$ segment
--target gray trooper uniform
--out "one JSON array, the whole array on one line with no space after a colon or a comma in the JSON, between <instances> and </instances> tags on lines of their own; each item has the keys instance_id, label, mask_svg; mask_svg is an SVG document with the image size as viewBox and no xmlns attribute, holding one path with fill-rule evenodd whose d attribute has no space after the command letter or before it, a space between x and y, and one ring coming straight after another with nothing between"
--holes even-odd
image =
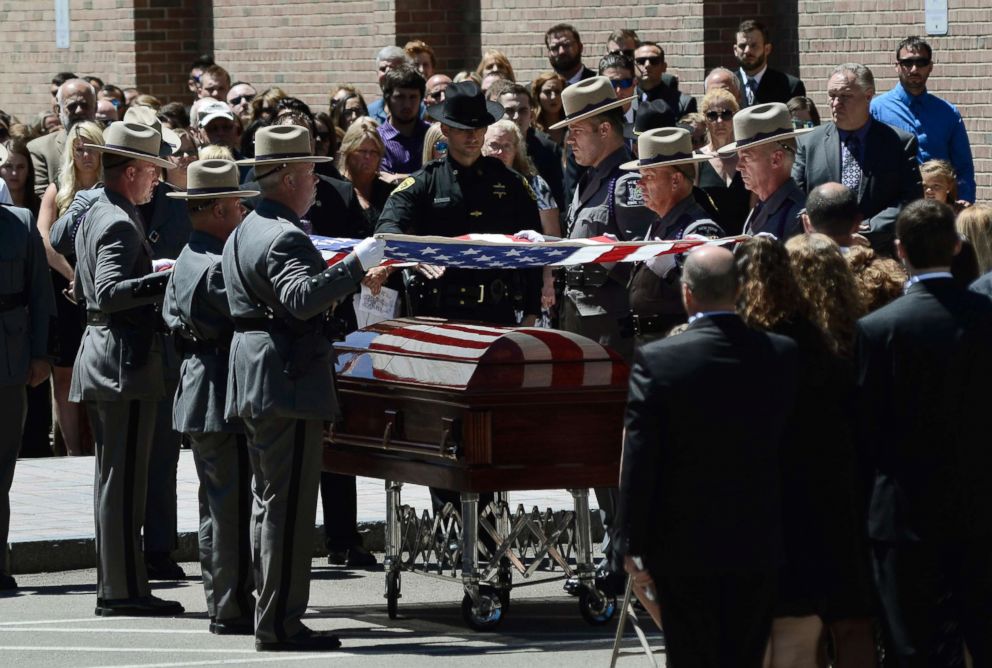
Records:
<instances>
[{"instance_id":1,"label":"gray trooper uniform","mask_svg":"<svg viewBox=\"0 0 992 668\"><path fill-rule=\"evenodd\" d=\"M235 323L227 388L227 418L243 418L248 436L253 479L254 509L252 523L257 588L256 642L279 643L306 632L301 620L307 606L324 422L333 419L337 410L331 345L320 330L324 314L333 303L356 289L365 273L353 254L331 269L299 227L299 218L285 206L264 198L225 243L222 264L228 300Z\"/></svg>"},{"instance_id":2,"label":"gray trooper uniform","mask_svg":"<svg viewBox=\"0 0 992 668\"><path fill-rule=\"evenodd\" d=\"M184 354L171 420L172 428L188 435L200 481L199 498L200 521L199 536L199 553L208 612L211 619L223 623L234 621L251 623L254 613L250 534L251 498L251 471L241 420L225 420L226 391L229 349L234 327L230 314L221 266L222 240L201 231L192 231L187 247L179 254L166 291L162 314Z\"/></svg>"},{"instance_id":3,"label":"gray trooper uniform","mask_svg":"<svg viewBox=\"0 0 992 668\"><path fill-rule=\"evenodd\" d=\"M75 295L86 302L87 325L74 366L69 399L86 403L93 427L96 446L95 510L98 571L97 598L105 600L131 599L150 595L144 562L139 545L139 533L144 515L149 456L158 402L164 394L161 335L156 329L158 318L153 304L161 302L168 276L167 272L152 273L151 256L136 208L118 193L106 190L93 203L82 222L75 226L71 217L64 216L52 227L52 244L59 251L73 240L77 259Z\"/></svg>"},{"instance_id":4,"label":"gray trooper uniform","mask_svg":"<svg viewBox=\"0 0 992 668\"><path fill-rule=\"evenodd\" d=\"M0 352L0 448L0 550L0 572L6 572L5 560L10 517L9 496L27 408L26 386L30 360L48 358L48 337L50 320L55 314L54 292L43 245L30 210L0 204Z\"/></svg>"}]
</instances>

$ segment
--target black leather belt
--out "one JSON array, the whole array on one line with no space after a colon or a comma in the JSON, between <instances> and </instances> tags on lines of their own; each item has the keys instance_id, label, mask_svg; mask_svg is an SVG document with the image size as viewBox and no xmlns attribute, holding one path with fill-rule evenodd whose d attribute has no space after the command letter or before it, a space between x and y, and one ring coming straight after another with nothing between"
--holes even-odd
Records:
<instances>
[{"instance_id":1,"label":"black leather belt","mask_svg":"<svg viewBox=\"0 0 992 668\"><path fill-rule=\"evenodd\" d=\"M488 284L445 284L441 291L442 302L444 305L465 307L483 304L495 305L500 303L509 296L508 286L502 279L497 279Z\"/></svg>"},{"instance_id":2,"label":"black leather belt","mask_svg":"<svg viewBox=\"0 0 992 668\"><path fill-rule=\"evenodd\" d=\"M0 312L10 311L17 308L26 306L27 302L26 293L22 292L18 293L0 294Z\"/></svg>"},{"instance_id":3,"label":"black leather belt","mask_svg":"<svg viewBox=\"0 0 992 668\"><path fill-rule=\"evenodd\" d=\"M229 344L225 344L217 341L212 341L186 338L177 336L177 349L183 355L206 355L227 356L229 352Z\"/></svg>"},{"instance_id":4,"label":"black leather belt","mask_svg":"<svg viewBox=\"0 0 992 668\"><path fill-rule=\"evenodd\" d=\"M669 315L643 315L633 314L632 317L633 330L635 335L640 336L653 334L666 333L672 328L684 322L683 318L679 316Z\"/></svg>"},{"instance_id":5,"label":"black leather belt","mask_svg":"<svg viewBox=\"0 0 992 668\"><path fill-rule=\"evenodd\" d=\"M274 318L234 318L235 332L246 332L257 331L272 332L277 330L281 331L285 331L286 327L279 321Z\"/></svg>"}]
</instances>

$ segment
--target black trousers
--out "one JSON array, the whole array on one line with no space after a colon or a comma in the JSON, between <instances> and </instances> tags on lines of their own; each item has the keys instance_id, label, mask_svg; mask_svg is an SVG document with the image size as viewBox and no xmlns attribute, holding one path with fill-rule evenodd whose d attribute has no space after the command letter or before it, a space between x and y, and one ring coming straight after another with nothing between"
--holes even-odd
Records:
<instances>
[{"instance_id":1,"label":"black trousers","mask_svg":"<svg viewBox=\"0 0 992 668\"><path fill-rule=\"evenodd\" d=\"M666 665L670 668L761 668L770 631L775 597L773 571L702 576L664 575L654 577L658 589L662 620L666 641Z\"/></svg>"},{"instance_id":2,"label":"black trousers","mask_svg":"<svg viewBox=\"0 0 992 668\"><path fill-rule=\"evenodd\" d=\"M324 471L320 477L320 490L324 527L326 549L330 551L346 550L353 546L362 545L362 539L357 530L357 489L355 476L332 473Z\"/></svg>"},{"instance_id":3,"label":"black trousers","mask_svg":"<svg viewBox=\"0 0 992 668\"><path fill-rule=\"evenodd\" d=\"M881 602L889 652L894 666L906 667L944 665L939 657L954 654L940 645L947 640L946 625L956 623L973 658L975 667L992 665L992 540L970 543L874 543L872 547L874 575Z\"/></svg>"}]
</instances>

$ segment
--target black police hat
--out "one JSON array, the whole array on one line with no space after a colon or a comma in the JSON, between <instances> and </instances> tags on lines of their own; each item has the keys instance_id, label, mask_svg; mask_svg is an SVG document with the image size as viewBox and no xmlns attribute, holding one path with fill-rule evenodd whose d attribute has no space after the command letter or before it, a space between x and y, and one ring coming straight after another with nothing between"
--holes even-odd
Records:
<instances>
[{"instance_id":1,"label":"black police hat","mask_svg":"<svg viewBox=\"0 0 992 668\"><path fill-rule=\"evenodd\" d=\"M445 90L445 102L429 107L426 112L428 117L445 125L460 129L474 129L487 127L504 116L504 108L496 102L487 101L483 93L475 83L471 81L450 84Z\"/></svg>"},{"instance_id":2,"label":"black police hat","mask_svg":"<svg viewBox=\"0 0 992 668\"><path fill-rule=\"evenodd\" d=\"M624 136L628 139L635 139L641 134L649 130L666 127L675 127L677 123L677 114L663 99L658 99L640 104L636 111L634 124L629 124L625 127Z\"/></svg>"}]
</instances>

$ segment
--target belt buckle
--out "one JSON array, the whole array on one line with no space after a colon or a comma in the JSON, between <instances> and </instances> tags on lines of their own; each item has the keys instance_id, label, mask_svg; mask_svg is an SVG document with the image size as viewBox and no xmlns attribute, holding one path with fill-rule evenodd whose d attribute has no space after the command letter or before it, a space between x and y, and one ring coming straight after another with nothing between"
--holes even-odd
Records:
<instances>
[{"instance_id":1,"label":"belt buckle","mask_svg":"<svg viewBox=\"0 0 992 668\"><path fill-rule=\"evenodd\" d=\"M636 314L632 314L631 319L632 329L636 337L642 335L641 326L641 320L640 316Z\"/></svg>"},{"instance_id":2,"label":"belt buckle","mask_svg":"<svg viewBox=\"0 0 992 668\"><path fill-rule=\"evenodd\" d=\"M479 288L479 295L477 301L478 304L483 304L485 300L485 285L480 283L477 287Z\"/></svg>"}]
</instances>

